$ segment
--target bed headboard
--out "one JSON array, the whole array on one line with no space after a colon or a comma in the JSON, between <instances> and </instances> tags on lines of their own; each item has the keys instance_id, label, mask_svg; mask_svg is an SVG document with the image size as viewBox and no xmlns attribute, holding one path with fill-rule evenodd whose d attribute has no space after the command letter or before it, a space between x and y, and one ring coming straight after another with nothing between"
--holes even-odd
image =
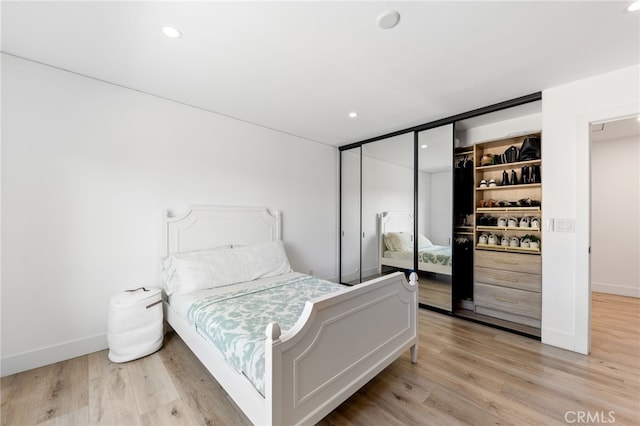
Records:
<instances>
[{"instance_id":1,"label":"bed headboard","mask_svg":"<svg viewBox=\"0 0 640 426\"><path fill-rule=\"evenodd\" d=\"M396 211L384 212L378 214L378 234L380 254L382 254L385 248L383 239L383 235L388 232L407 232L413 234L414 229L413 220L413 214L408 212Z\"/></svg>"},{"instance_id":2,"label":"bed headboard","mask_svg":"<svg viewBox=\"0 0 640 426\"><path fill-rule=\"evenodd\" d=\"M408 232L413 233L413 214L407 212L395 211L390 212L383 212L378 214L379 229L382 234L386 232Z\"/></svg>"},{"instance_id":3,"label":"bed headboard","mask_svg":"<svg viewBox=\"0 0 640 426\"><path fill-rule=\"evenodd\" d=\"M281 239L281 215L279 211L270 212L266 207L237 207L223 206L198 205L188 207L184 213L171 217L168 211L164 212L163 219L162 255L165 256L171 253L208 248L225 245L248 245L279 240Z\"/></svg>"}]
</instances>

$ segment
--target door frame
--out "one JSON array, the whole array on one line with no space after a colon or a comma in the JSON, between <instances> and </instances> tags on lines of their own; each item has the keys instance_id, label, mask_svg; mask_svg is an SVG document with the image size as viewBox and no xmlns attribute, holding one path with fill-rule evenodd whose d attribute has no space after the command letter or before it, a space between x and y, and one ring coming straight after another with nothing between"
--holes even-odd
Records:
<instances>
[{"instance_id":1,"label":"door frame","mask_svg":"<svg viewBox=\"0 0 640 426\"><path fill-rule=\"evenodd\" d=\"M591 138L591 128L592 124L637 116L640 112L636 104L629 104L623 106L592 112L577 115L575 123L576 139L576 211L575 234L575 259L574 263L575 279L574 299L575 303L574 320L575 328L575 350L581 353L589 354L591 346L591 203L591 178L592 172L591 157L592 153Z\"/></svg>"}]
</instances>

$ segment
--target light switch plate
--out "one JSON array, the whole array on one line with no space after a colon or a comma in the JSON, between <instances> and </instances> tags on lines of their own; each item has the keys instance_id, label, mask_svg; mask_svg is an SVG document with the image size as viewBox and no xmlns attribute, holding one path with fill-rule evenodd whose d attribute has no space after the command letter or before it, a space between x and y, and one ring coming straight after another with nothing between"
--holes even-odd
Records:
<instances>
[{"instance_id":1,"label":"light switch plate","mask_svg":"<svg viewBox=\"0 0 640 426\"><path fill-rule=\"evenodd\" d=\"M567 232L571 233L575 232L575 219L571 218L556 218L554 221L554 228L555 232Z\"/></svg>"}]
</instances>

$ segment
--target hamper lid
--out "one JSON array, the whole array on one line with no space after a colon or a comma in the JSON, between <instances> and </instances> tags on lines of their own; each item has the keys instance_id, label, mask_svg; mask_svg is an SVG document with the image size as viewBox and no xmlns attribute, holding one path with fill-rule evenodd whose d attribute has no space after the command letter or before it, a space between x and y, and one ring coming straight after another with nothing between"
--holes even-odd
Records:
<instances>
[{"instance_id":1,"label":"hamper lid","mask_svg":"<svg viewBox=\"0 0 640 426\"><path fill-rule=\"evenodd\" d=\"M117 305L129 305L134 304L151 299L157 300L161 292L161 288L140 287L140 288L129 290L124 291L124 292L114 296L111 299L111 303Z\"/></svg>"}]
</instances>

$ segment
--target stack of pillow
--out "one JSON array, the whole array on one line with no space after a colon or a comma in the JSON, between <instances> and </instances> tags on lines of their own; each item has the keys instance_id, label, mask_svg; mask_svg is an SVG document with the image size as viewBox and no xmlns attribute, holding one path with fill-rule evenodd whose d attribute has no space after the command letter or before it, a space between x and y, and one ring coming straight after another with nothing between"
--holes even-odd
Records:
<instances>
[{"instance_id":1,"label":"stack of pillow","mask_svg":"<svg viewBox=\"0 0 640 426\"><path fill-rule=\"evenodd\" d=\"M409 252L413 251L413 241L412 234L408 232L388 232L383 235L384 243L388 250L399 252ZM419 233L418 240L418 249L422 250L433 246L430 240Z\"/></svg>"},{"instance_id":2,"label":"stack of pillow","mask_svg":"<svg viewBox=\"0 0 640 426\"><path fill-rule=\"evenodd\" d=\"M174 294L183 295L194 291L224 286L264 278L277 276L285 273L292 272L282 241L276 241L248 246L234 246L228 245L209 249L186 252L173 253L162 260L162 278L166 295Z\"/></svg>"}]
</instances>

